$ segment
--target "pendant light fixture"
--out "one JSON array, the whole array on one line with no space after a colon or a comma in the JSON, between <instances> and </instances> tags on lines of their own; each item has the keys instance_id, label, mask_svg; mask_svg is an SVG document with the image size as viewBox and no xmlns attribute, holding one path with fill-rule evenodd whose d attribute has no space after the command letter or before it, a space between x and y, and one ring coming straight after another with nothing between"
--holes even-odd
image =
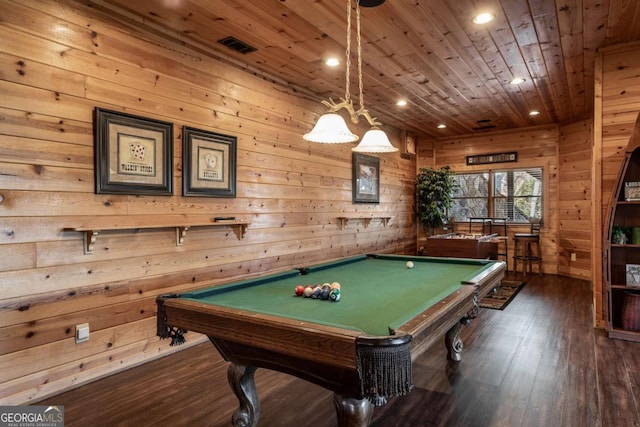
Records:
<instances>
[{"instance_id":1,"label":"pendant light fixture","mask_svg":"<svg viewBox=\"0 0 640 427\"><path fill-rule=\"evenodd\" d=\"M346 62L345 95L341 103L337 104L329 97L329 101L322 101L322 104L328 107L328 112L324 114L319 118L311 132L303 135L303 139L311 142L322 143L345 143L358 141L359 137L351 132L343 118L337 113L341 108L345 108L350 112L352 121L357 124L357 115L354 120L355 113L350 96L351 41L351 0L347 0L347 17Z\"/></svg>"},{"instance_id":2,"label":"pendant light fixture","mask_svg":"<svg viewBox=\"0 0 640 427\"><path fill-rule=\"evenodd\" d=\"M372 128L365 134L360 144L351 150L358 152L382 153L399 151L391 143L385 133L379 127L381 123L371 116L364 106L362 71L362 56L360 22L360 2L365 0L356 0L357 43L359 94L360 108L356 111L350 96L350 88L351 44L351 0L347 0L347 27L346 62L345 96L340 103L335 103L330 97L328 101L321 101L328 108L328 112L321 116L311 132L304 135L303 138L308 141L322 143L339 143L354 142L358 140L358 136L350 132L344 120L337 112L342 109L347 110L353 123L357 124L360 117L364 117ZM369 1L368 6L377 6L384 1Z\"/></svg>"}]
</instances>

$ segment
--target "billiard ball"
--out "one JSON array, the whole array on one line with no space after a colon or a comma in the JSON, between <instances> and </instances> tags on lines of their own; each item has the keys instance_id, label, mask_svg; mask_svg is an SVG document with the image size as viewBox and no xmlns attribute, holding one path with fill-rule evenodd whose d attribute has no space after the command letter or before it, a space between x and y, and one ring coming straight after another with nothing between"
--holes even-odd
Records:
<instances>
[{"instance_id":1,"label":"billiard ball","mask_svg":"<svg viewBox=\"0 0 640 427\"><path fill-rule=\"evenodd\" d=\"M304 289L303 293L304 297L308 298L312 296L313 292L313 288L310 286L306 286Z\"/></svg>"},{"instance_id":2,"label":"billiard ball","mask_svg":"<svg viewBox=\"0 0 640 427\"><path fill-rule=\"evenodd\" d=\"M319 286L313 288L313 291L311 295L311 298L317 299L320 298L322 290L323 289Z\"/></svg>"},{"instance_id":3,"label":"billiard ball","mask_svg":"<svg viewBox=\"0 0 640 427\"><path fill-rule=\"evenodd\" d=\"M340 283L338 282L334 282L330 285L330 289L340 289L341 287Z\"/></svg>"},{"instance_id":4,"label":"billiard ball","mask_svg":"<svg viewBox=\"0 0 640 427\"><path fill-rule=\"evenodd\" d=\"M299 285L295 287L295 295L298 296L302 296L304 292L304 287L301 285Z\"/></svg>"},{"instance_id":5,"label":"billiard ball","mask_svg":"<svg viewBox=\"0 0 640 427\"><path fill-rule=\"evenodd\" d=\"M410 269L414 268L414 263L411 261L407 261L406 263L406 267Z\"/></svg>"},{"instance_id":6,"label":"billiard ball","mask_svg":"<svg viewBox=\"0 0 640 427\"><path fill-rule=\"evenodd\" d=\"M330 291L331 290L327 287L323 287L321 291L320 297L322 300L326 300L329 299Z\"/></svg>"},{"instance_id":7,"label":"billiard ball","mask_svg":"<svg viewBox=\"0 0 640 427\"><path fill-rule=\"evenodd\" d=\"M341 294L340 289L335 288L331 290L329 294L329 300L333 301L334 302L338 302L340 299Z\"/></svg>"}]
</instances>

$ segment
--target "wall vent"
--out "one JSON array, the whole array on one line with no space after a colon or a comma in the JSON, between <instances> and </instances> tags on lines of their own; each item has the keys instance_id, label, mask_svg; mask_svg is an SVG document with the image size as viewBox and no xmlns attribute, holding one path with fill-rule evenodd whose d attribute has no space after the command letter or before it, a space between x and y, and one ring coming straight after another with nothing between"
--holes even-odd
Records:
<instances>
[{"instance_id":1,"label":"wall vent","mask_svg":"<svg viewBox=\"0 0 640 427\"><path fill-rule=\"evenodd\" d=\"M229 36L219 40L218 39L218 43L227 46L227 47L243 54L247 54L253 52L257 50L257 48L251 46L243 42L232 36Z\"/></svg>"}]
</instances>

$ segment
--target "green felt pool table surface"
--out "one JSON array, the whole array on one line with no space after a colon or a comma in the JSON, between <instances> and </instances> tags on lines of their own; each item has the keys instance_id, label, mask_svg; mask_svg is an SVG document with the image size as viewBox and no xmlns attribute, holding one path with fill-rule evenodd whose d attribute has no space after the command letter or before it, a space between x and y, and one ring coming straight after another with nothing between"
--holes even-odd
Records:
<instances>
[{"instance_id":1,"label":"green felt pool table surface","mask_svg":"<svg viewBox=\"0 0 640 427\"><path fill-rule=\"evenodd\" d=\"M192 300L204 303L354 330L375 336L391 335L397 327L458 289L466 282L490 267L495 262L482 260L398 256L394 255L380 255L369 257L363 255L309 267L304 270L306 274L300 274L299 270L290 271L201 290L181 295L182 299ZM341 298L339 302L295 296L294 290L297 285L313 285L334 282L339 282L341 286ZM408 268L405 263L411 259L415 268Z\"/></svg>"}]
</instances>

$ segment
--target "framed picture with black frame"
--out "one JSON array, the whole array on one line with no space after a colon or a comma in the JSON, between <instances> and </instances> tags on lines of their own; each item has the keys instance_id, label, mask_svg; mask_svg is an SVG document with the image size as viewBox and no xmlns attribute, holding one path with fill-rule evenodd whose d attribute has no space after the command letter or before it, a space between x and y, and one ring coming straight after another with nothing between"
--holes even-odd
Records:
<instances>
[{"instance_id":1,"label":"framed picture with black frame","mask_svg":"<svg viewBox=\"0 0 640 427\"><path fill-rule=\"evenodd\" d=\"M353 203L379 203L379 190L380 160L376 157L354 152L352 155L352 197Z\"/></svg>"},{"instance_id":2,"label":"framed picture with black frame","mask_svg":"<svg viewBox=\"0 0 640 427\"><path fill-rule=\"evenodd\" d=\"M236 173L237 137L198 129L184 126L183 131L183 196L223 197L236 197Z\"/></svg>"},{"instance_id":3,"label":"framed picture with black frame","mask_svg":"<svg viewBox=\"0 0 640 427\"><path fill-rule=\"evenodd\" d=\"M97 194L163 195L173 195L173 124L167 122L99 108L94 109L95 167L95 190Z\"/></svg>"}]
</instances>

